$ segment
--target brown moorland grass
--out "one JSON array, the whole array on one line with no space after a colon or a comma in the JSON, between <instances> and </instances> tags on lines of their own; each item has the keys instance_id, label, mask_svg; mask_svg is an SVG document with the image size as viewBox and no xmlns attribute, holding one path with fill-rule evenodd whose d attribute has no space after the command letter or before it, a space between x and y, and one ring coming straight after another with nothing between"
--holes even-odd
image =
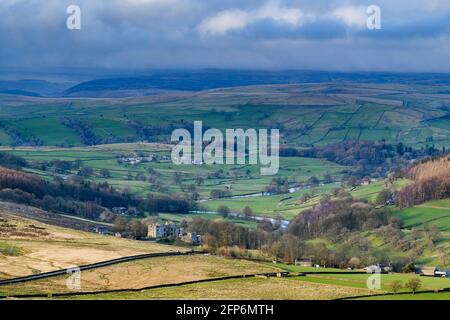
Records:
<instances>
[{"instance_id":1,"label":"brown moorland grass","mask_svg":"<svg viewBox=\"0 0 450 320\"><path fill-rule=\"evenodd\" d=\"M0 254L0 278L7 278L16 277L51 271L74 266L88 264L128 256L149 253L177 251L184 251L188 249L152 243L136 241L69 229L45 224L26 218L18 217L12 213L0 211L0 242L19 249L20 255L10 255Z\"/></svg>"},{"instance_id":2,"label":"brown moorland grass","mask_svg":"<svg viewBox=\"0 0 450 320\"><path fill-rule=\"evenodd\" d=\"M87 292L122 289L136 289L163 284L169 284L229 276L279 271L280 269L263 264L245 260L232 259L216 256L200 255L161 257L144 259L81 272L81 291ZM62 276L58 277L45 279L19 284L0 286L0 294L4 295L40 293L61 293L78 291L68 289L66 285L67 277Z\"/></svg>"}]
</instances>

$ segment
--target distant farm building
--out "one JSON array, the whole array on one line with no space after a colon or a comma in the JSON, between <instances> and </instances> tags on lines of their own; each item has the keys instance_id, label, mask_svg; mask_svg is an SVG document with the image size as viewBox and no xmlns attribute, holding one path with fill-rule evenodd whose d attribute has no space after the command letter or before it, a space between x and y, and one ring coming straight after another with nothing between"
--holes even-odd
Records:
<instances>
[{"instance_id":1,"label":"distant farm building","mask_svg":"<svg viewBox=\"0 0 450 320\"><path fill-rule=\"evenodd\" d=\"M423 276L442 277L450 277L450 271L445 270L441 270L437 267L429 266L415 266L415 273L420 275Z\"/></svg>"},{"instance_id":2,"label":"distant farm building","mask_svg":"<svg viewBox=\"0 0 450 320\"><path fill-rule=\"evenodd\" d=\"M142 213L136 208L118 207L113 207L112 209L113 213L123 215L139 215Z\"/></svg>"},{"instance_id":3,"label":"distant farm building","mask_svg":"<svg viewBox=\"0 0 450 320\"><path fill-rule=\"evenodd\" d=\"M178 231L177 225L174 223L167 222L163 224L157 223L153 223L148 226L148 237L157 239L164 238L171 238L173 239L179 236Z\"/></svg>"},{"instance_id":4,"label":"distant farm building","mask_svg":"<svg viewBox=\"0 0 450 320\"><path fill-rule=\"evenodd\" d=\"M374 265L371 265L364 268L364 270L368 273L387 273L392 272L393 269L391 265L390 264L386 265L382 264L378 264Z\"/></svg>"},{"instance_id":5,"label":"distant farm building","mask_svg":"<svg viewBox=\"0 0 450 320\"><path fill-rule=\"evenodd\" d=\"M124 207L113 207L112 210L115 214L125 214L127 212L128 208Z\"/></svg>"},{"instance_id":6,"label":"distant farm building","mask_svg":"<svg viewBox=\"0 0 450 320\"><path fill-rule=\"evenodd\" d=\"M436 267L428 266L416 266L415 269L415 273L424 276L435 276L435 273L438 269Z\"/></svg>"},{"instance_id":7,"label":"distant farm building","mask_svg":"<svg viewBox=\"0 0 450 320\"><path fill-rule=\"evenodd\" d=\"M92 229L93 232L103 235L109 234L111 232L109 228L105 227L101 227L98 226L94 227Z\"/></svg>"},{"instance_id":8,"label":"distant farm building","mask_svg":"<svg viewBox=\"0 0 450 320\"><path fill-rule=\"evenodd\" d=\"M308 267L312 267L312 260L309 258L299 258L295 259L295 265L297 266Z\"/></svg>"}]
</instances>

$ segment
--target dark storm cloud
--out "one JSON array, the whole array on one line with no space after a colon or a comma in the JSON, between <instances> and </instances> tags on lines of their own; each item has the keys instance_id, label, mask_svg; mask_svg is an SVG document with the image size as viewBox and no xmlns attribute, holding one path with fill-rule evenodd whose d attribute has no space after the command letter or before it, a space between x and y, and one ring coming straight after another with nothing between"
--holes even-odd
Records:
<instances>
[{"instance_id":1,"label":"dark storm cloud","mask_svg":"<svg viewBox=\"0 0 450 320\"><path fill-rule=\"evenodd\" d=\"M350 1L281 1L232 0L226 1L204 0L0 0L0 67L48 68L53 67L132 69L165 68L257 68L422 71L450 72L450 0ZM66 28L66 7L71 4L79 5L82 10L82 30L70 31ZM382 30L368 30L365 25L366 14L365 9L372 4L380 6L382 14Z\"/></svg>"}]
</instances>

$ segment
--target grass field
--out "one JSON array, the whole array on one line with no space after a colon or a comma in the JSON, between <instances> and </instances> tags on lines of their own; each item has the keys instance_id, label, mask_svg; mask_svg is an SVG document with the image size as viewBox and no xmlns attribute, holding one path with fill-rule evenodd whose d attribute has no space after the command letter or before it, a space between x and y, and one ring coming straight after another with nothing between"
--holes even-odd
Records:
<instances>
[{"instance_id":1,"label":"grass field","mask_svg":"<svg viewBox=\"0 0 450 320\"><path fill-rule=\"evenodd\" d=\"M144 299L199 299L222 300L319 300L334 299L362 295L373 294L377 292L364 289L347 287L324 284L317 284L303 281L298 278L248 278L246 279L228 280L222 281L187 285L176 287L155 289L134 293L103 294L83 296L76 296L75 299L130 299L134 300Z\"/></svg>"},{"instance_id":2,"label":"grass field","mask_svg":"<svg viewBox=\"0 0 450 320\"><path fill-rule=\"evenodd\" d=\"M395 214L399 216L402 220L404 226L409 228L413 227L420 228L426 223L437 226L441 232L446 234L450 234L450 199L445 199L441 200L438 200L426 202L420 205L395 211Z\"/></svg>"},{"instance_id":3,"label":"grass field","mask_svg":"<svg viewBox=\"0 0 450 320\"><path fill-rule=\"evenodd\" d=\"M372 296L374 297L357 298L353 300L450 300L450 292L428 293L419 293L413 294L390 295Z\"/></svg>"},{"instance_id":4,"label":"grass field","mask_svg":"<svg viewBox=\"0 0 450 320\"><path fill-rule=\"evenodd\" d=\"M184 220L189 221L195 218L209 219L215 221L222 221L236 224L244 227L251 228L257 228L257 221L229 217L225 218L217 214L203 213L193 214L195 213L185 214L170 214L160 213L159 216L161 220L165 221L180 222Z\"/></svg>"},{"instance_id":5,"label":"grass field","mask_svg":"<svg viewBox=\"0 0 450 320\"><path fill-rule=\"evenodd\" d=\"M325 268L304 267L280 264L275 265L282 269L291 272L331 272L334 274L313 274L305 276L305 281L309 281L323 283L327 283L339 285L352 286L362 288L366 288L367 279L372 275L370 274L360 274L361 270L355 270L351 271L343 269ZM392 282L398 280L404 283L411 279L415 278L420 279L422 283L421 290L435 290L439 289L450 288L450 278L428 277L424 277L414 274L391 273L389 274L381 274L381 288L385 291L391 291L391 287ZM404 287L401 291L407 291Z\"/></svg>"},{"instance_id":6,"label":"grass field","mask_svg":"<svg viewBox=\"0 0 450 320\"><path fill-rule=\"evenodd\" d=\"M406 283L409 279L416 278L420 279L422 283L420 290L435 290L447 288L450 288L450 279L446 278L428 277L423 277L413 274L381 274L381 288L385 291L392 291L391 286L392 282L398 280ZM368 274L328 274L324 275L310 275L306 277L307 281L326 283L359 287L367 287L366 283L370 275ZM405 292L409 290L404 288L400 291Z\"/></svg>"}]
</instances>

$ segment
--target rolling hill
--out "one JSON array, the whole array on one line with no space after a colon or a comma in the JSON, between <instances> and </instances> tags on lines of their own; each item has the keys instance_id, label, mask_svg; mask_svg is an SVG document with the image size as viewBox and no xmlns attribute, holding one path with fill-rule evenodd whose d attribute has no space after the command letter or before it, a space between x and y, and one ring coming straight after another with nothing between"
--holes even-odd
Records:
<instances>
[{"instance_id":1,"label":"rolling hill","mask_svg":"<svg viewBox=\"0 0 450 320\"><path fill-rule=\"evenodd\" d=\"M76 146L116 142L155 141L167 142L173 129L192 126L193 121L202 120L205 128L279 128L282 135L282 144L290 146L300 146L311 145L320 146L347 140L385 140L391 143L402 143L418 147L427 145L446 146L450 145L450 129L448 120L450 99L446 92L446 86L434 86L370 84L294 84L290 85L271 85L209 90L192 93L169 93L153 96L122 99L83 99L16 97L0 94L0 145L43 145Z\"/></svg>"}]
</instances>

